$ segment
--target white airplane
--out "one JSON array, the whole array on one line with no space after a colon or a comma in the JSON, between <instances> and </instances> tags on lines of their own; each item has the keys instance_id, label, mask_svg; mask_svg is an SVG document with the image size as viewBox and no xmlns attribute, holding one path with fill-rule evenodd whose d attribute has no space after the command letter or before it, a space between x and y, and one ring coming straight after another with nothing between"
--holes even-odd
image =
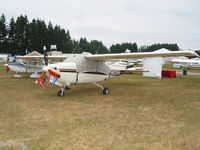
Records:
<instances>
[{"instance_id":1,"label":"white airplane","mask_svg":"<svg viewBox=\"0 0 200 150\"><path fill-rule=\"evenodd\" d=\"M191 59L183 58L185 59L178 58L180 59L176 58L174 59L173 60L172 58L171 63L175 64L172 66L176 68L181 68L181 67L185 68L192 67L200 67L200 59L198 58Z\"/></svg>"},{"instance_id":2,"label":"white airplane","mask_svg":"<svg viewBox=\"0 0 200 150\"><path fill-rule=\"evenodd\" d=\"M8 62L9 61L9 57L11 57L7 54L0 54L0 62Z\"/></svg>"},{"instance_id":3,"label":"white airplane","mask_svg":"<svg viewBox=\"0 0 200 150\"><path fill-rule=\"evenodd\" d=\"M23 73L27 74L31 73L30 77L33 78L38 78L39 76L38 72L39 73L43 72L42 68L45 66L43 62L44 56L43 55L39 56L18 56L16 58L16 62L12 63L5 64L6 70L7 72L12 71L17 73L14 76L14 77L19 78L23 77L22 74ZM49 60L56 60L63 61L68 56L48 56L49 58ZM20 58L22 57L22 59Z\"/></svg>"},{"instance_id":4,"label":"white airplane","mask_svg":"<svg viewBox=\"0 0 200 150\"><path fill-rule=\"evenodd\" d=\"M16 73L14 76L14 77L19 78L23 77L22 76L22 75L18 73L33 73L29 76L32 78L38 78L39 76L39 74L37 74L42 72L42 67L43 69L44 65L40 66L42 65L29 65L22 62L14 62L16 63L11 63L3 65L7 68L6 69L7 73L9 71L17 72Z\"/></svg>"},{"instance_id":5,"label":"white airplane","mask_svg":"<svg viewBox=\"0 0 200 150\"><path fill-rule=\"evenodd\" d=\"M113 59L111 60L106 60L105 62L108 66L109 64L109 66L111 70L111 75L118 75L122 73L127 72L129 73L130 72L143 71L143 68L141 67L135 67L133 66L139 63L143 61L142 60L136 59L132 60L134 59L119 59L115 60ZM131 53L131 52L128 48L127 50L126 48L125 53Z\"/></svg>"},{"instance_id":6,"label":"white airplane","mask_svg":"<svg viewBox=\"0 0 200 150\"><path fill-rule=\"evenodd\" d=\"M134 67L134 65L139 63L140 62L142 61L125 60L117 60L119 61L113 60L115 61L109 60L111 61L106 61L106 64L110 67L111 71L111 75L118 75L122 73L123 72L132 72L139 71L143 71L142 69L144 68L140 67Z\"/></svg>"},{"instance_id":7,"label":"white airplane","mask_svg":"<svg viewBox=\"0 0 200 150\"><path fill-rule=\"evenodd\" d=\"M103 94L108 94L109 92L109 88L101 86L97 82L110 79L112 77L111 75L111 71L110 67L103 61L110 59L136 59L150 57L167 57L188 56L197 56L197 54L193 52L187 51L183 51L161 52L150 52L134 53L130 53L108 54L102 54L94 55L85 52L80 55L74 55L67 58L62 62L61 63L53 64L48 65L48 58L46 52L46 50L44 50L45 67L43 69L44 72L41 75L36 81L40 86L44 88L44 86L45 80L47 75L48 77L49 84L53 84L58 86L62 88L58 92L58 96L63 96L66 89L70 88L70 85L84 83L92 83L98 86L102 89Z\"/></svg>"}]
</instances>

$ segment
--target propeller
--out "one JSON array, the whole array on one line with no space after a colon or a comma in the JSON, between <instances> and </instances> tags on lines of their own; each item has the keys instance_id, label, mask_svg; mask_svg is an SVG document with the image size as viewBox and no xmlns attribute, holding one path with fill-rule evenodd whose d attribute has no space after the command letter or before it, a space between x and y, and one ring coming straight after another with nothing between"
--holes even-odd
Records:
<instances>
[{"instance_id":1,"label":"propeller","mask_svg":"<svg viewBox=\"0 0 200 150\"><path fill-rule=\"evenodd\" d=\"M48 84L55 84L55 82L56 82L59 77L60 79L60 74L59 74L56 72L50 69L50 66L48 66L48 57L46 49L46 46L43 47L44 59L45 65L42 69L44 72L40 75L41 76L37 78L36 83L37 84L39 84L43 89L44 87L44 85L47 77L48 80Z\"/></svg>"},{"instance_id":2,"label":"propeller","mask_svg":"<svg viewBox=\"0 0 200 150\"><path fill-rule=\"evenodd\" d=\"M48 57L46 49L46 46L43 47L44 58L45 66L48 66Z\"/></svg>"},{"instance_id":3,"label":"propeller","mask_svg":"<svg viewBox=\"0 0 200 150\"><path fill-rule=\"evenodd\" d=\"M44 86L46 79L47 74L46 73L44 69L44 68L48 68L48 57L46 49L46 46L44 46L43 49L44 56L44 60L45 66L44 65L43 70L44 72L37 78L36 83L37 84L39 84L43 89L44 87Z\"/></svg>"},{"instance_id":4,"label":"propeller","mask_svg":"<svg viewBox=\"0 0 200 150\"><path fill-rule=\"evenodd\" d=\"M48 68L48 66L46 66L43 68L44 72L37 78L36 83L37 84L39 84L41 88L42 87L44 90L44 85L47 78L48 82L48 85L53 84L51 85L55 84L55 83L58 79L59 77L60 79L60 74L59 74L56 72Z\"/></svg>"}]
</instances>

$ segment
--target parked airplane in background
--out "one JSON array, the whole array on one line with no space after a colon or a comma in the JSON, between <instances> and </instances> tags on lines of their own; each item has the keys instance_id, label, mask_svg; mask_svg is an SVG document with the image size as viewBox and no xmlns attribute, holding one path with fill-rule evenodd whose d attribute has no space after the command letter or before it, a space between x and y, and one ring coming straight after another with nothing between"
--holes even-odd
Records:
<instances>
[{"instance_id":1,"label":"parked airplane in background","mask_svg":"<svg viewBox=\"0 0 200 150\"><path fill-rule=\"evenodd\" d=\"M136 59L150 57L166 57L187 56L197 56L197 54L193 52L187 51L183 51L161 52L151 52L133 53L129 53L107 54L100 54L94 55L85 52L80 55L74 55L67 58L62 62L61 63L53 64L49 64L48 66L48 58L45 48L44 50L44 54L45 66L43 69L44 72L41 75L37 80L37 82L40 86L44 88L44 84L46 79L46 75L48 78L48 83L50 84L54 84L62 88L58 92L58 96L62 96L64 95L64 91L70 87L70 85L74 84L85 83L92 83L98 86L102 89L103 94L108 94L109 92L109 88L100 85L96 83L98 82L112 78L111 77L111 71L110 67L103 61L110 59ZM26 59L26 57L23 58Z\"/></svg>"},{"instance_id":2,"label":"parked airplane in background","mask_svg":"<svg viewBox=\"0 0 200 150\"><path fill-rule=\"evenodd\" d=\"M0 54L0 62L8 62L9 60L10 55L8 54Z\"/></svg>"},{"instance_id":3,"label":"parked airplane in background","mask_svg":"<svg viewBox=\"0 0 200 150\"><path fill-rule=\"evenodd\" d=\"M18 73L33 73L29 76L32 78L36 78L39 77L39 74L37 74L42 72L42 67L43 69L44 65L32 65L26 64L22 62L17 62L13 63L6 64L3 66L6 66L6 70L7 72L12 71L17 73L14 76L14 77L19 78L23 77L22 76L22 75Z\"/></svg>"},{"instance_id":4,"label":"parked airplane in background","mask_svg":"<svg viewBox=\"0 0 200 150\"><path fill-rule=\"evenodd\" d=\"M33 78L38 78L39 76L38 72L39 73L41 73L44 66L44 57L43 55L36 52L33 52L29 54L24 56L16 56L15 58L15 62L6 64L4 65L6 68L6 70L7 72L12 71L17 73L14 76L14 77L19 78L21 78L23 73L31 73L30 77ZM58 61L63 61L63 60L68 57L65 55L61 55L63 56L47 56L49 57L49 61L53 62ZM23 59L20 58L23 57ZM26 56L26 60L25 58Z\"/></svg>"},{"instance_id":5,"label":"parked airplane in background","mask_svg":"<svg viewBox=\"0 0 200 150\"><path fill-rule=\"evenodd\" d=\"M180 59L182 58L175 58L177 59L172 59L171 62L172 63L174 64L173 67L177 68L181 68L196 67L200 67L200 59L198 58L191 59L185 58Z\"/></svg>"},{"instance_id":6,"label":"parked airplane in background","mask_svg":"<svg viewBox=\"0 0 200 150\"><path fill-rule=\"evenodd\" d=\"M115 61L110 60L105 62L110 68L111 70L111 74L114 75L118 75L122 73L123 72L130 72L139 71L143 71L142 68L143 67L135 67L133 66L137 64L142 61L137 61L126 59L122 59L124 60L113 60Z\"/></svg>"}]
</instances>

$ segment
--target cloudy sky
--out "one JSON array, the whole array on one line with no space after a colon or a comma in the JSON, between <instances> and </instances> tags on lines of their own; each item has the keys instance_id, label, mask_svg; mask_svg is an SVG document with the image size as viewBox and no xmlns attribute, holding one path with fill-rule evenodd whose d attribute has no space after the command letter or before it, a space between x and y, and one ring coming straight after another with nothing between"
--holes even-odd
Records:
<instances>
[{"instance_id":1,"label":"cloudy sky","mask_svg":"<svg viewBox=\"0 0 200 150\"><path fill-rule=\"evenodd\" d=\"M199 10L200 0L1 0L0 5L0 13L4 13L8 21L13 16L15 18L22 14L27 15L29 19L38 18L46 21L47 24L50 20L54 25L56 24L60 25L63 29L69 30L72 37L77 40L81 37L85 37L89 40L95 39L103 42L108 47L112 44L126 42L136 42L139 46L144 45L148 45L156 43L176 43L183 49L191 49L200 48L200 8Z\"/></svg>"}]
</instances>

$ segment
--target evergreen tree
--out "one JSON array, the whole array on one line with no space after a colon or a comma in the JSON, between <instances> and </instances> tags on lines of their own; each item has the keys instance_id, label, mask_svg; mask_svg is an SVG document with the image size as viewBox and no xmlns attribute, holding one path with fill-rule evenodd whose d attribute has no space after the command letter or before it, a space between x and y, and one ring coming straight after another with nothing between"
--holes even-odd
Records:
<instances>
[{"instance_id":1,"label":"evergreen tree","mask_svg":"<svg viewBox=\"0 0 200 150\"><path fill-rule=\"evenodd\" d=\"M24 55L26 50L28 47L28 43L29 33L28 35L29 26L27 16L22 16L21 14L21 16L17 18L15 26L16 28L16 42L17 44L16 49L16 53Z\"/></svg>"},{"instance_id":2,"label":"evergreen tree","mask_svg":"<svg viewBox=\"0 0 200 150\"><path fill-rule=\"evenodd\" d=\"M101 54L105 53L109 53L108 48L107 50L106 45L105 47L101 41L93 40L89 43L89 49L90 53L94 54L97 53Z\"/></svg>"},{"instance_id":3,"label":"evergreen tree","mask_svg":"<svg viewBox=\"0 0 200 150\"><path fill-rule=\"evenodd\" d=\"M3 13L0 18L0 53L1 53L5 51L8 43L7 42L7 32L6 23L6 19Z\"/></svg>"},{"instance_id":4,"label":"evergreen tree","mask_svg":"<svg viewBox=\"0 0 200 150\"><path fill-rule=\"evenodd\" d=\"M137 52L137 44L135 43L121 43L123 44L119 44L111 45L110 50L111 53L124 53L126 50L127 49L131 50L131 52Z\"/></svg>"},{"instance_id":5,"label":"evergreen tree","mask_svg":"<svg viewBox=\"0 0 200 150\"><path fill-rule=\"evenodd\" d=\"M71 52L76 53L81 53L82 52L82 48L80 46L79 41L77 41L74 39L72 40L71 41Z\"/></svg>"},{"instance_id":6,"label":"evergreen tree","mask_svg":"<svg viewBox=\"0 0 200 150\"><path fill-rule=\"evenodd\" d=\"M41 53L43 53L43 46L46 46L48 43L48 39L47 41L48 36L48 32L45 22L41 20L37 19L36 23L37 31L37 40L38 38L37 47L37 51Z\"/></svg>"},{"instance_id":7,"label":"evergreen tree","mask_svg":"<svg viewBox=\"0 0 200 150\"><path fill-rule=\"evenodd\" d=\"M16 32L15 21L13 17L10 19L10 21L8 31L8 36L9 48L7 49L9 49L8 53L15 54L15 49L17 44L16 41Z\"/></svg>"},{"instance_id":8,"label":"evergreen tree","mask_svg":"<svg viewBox=\"0 0 200 150\"><path fill-rule=\"evenodd\" d=\"M56 41L55 38L56 36L54 32L54 28L51 22L50 21L48 25L48 29L47 36L48 34L48 38L47 42L48 40L47 44L47 48L50 49L50 45L56 45Z\"/></svg>"},{"instance_id":9,"label":"evergreen tree","mask_svg":"<svg viewBox=\"0 0 200 150\"><path fill-rule=\"evenodd\" d=\"M82 50L78 52L80 53L85 52L89 52L89 44L86 38L81 38L79 42L79 45L81 49Z\"/></svg>"},{"instance_id":10,"label":"evergreen tree","mask_svg":"<svg viewBox=\"0 0 200 150\"><path fill-rule=\"evenodd\" d=\"M163 48L173 51L179 51L180 50L177 44L170 44L166 43L162 44L158 43L159 44L155 44L148 46L141 46L139 51L146 52L150 52Z\"/></svg>"},{"instance_id":11,"label":"evergreen tree","mask_svg":"<svg viewBox=\"0 0 200 150\"><path fill-rule=\"evenodd\" d=\"M69 30L67 30L66 37L66 41L62 44L66 44L65 45L66 48L64 52L69 53L71 53L73 49L72 39L71 38ZM63 34L65 31L63 28L62 30Z\"/></svg>"},{"instance_id":12,"label":"evergreen tree","mask_svg":"<svg viewBox=\"0 0 200 150\"><path fill-rule=\"evenodd\" d=\"M33 19L29 26L30 26L30 40L29 49L30 53L32 51L39 51L39 47L40 49L39 44L38 32L37 21L34 19Z\"/></svg>"}]
</instances>

